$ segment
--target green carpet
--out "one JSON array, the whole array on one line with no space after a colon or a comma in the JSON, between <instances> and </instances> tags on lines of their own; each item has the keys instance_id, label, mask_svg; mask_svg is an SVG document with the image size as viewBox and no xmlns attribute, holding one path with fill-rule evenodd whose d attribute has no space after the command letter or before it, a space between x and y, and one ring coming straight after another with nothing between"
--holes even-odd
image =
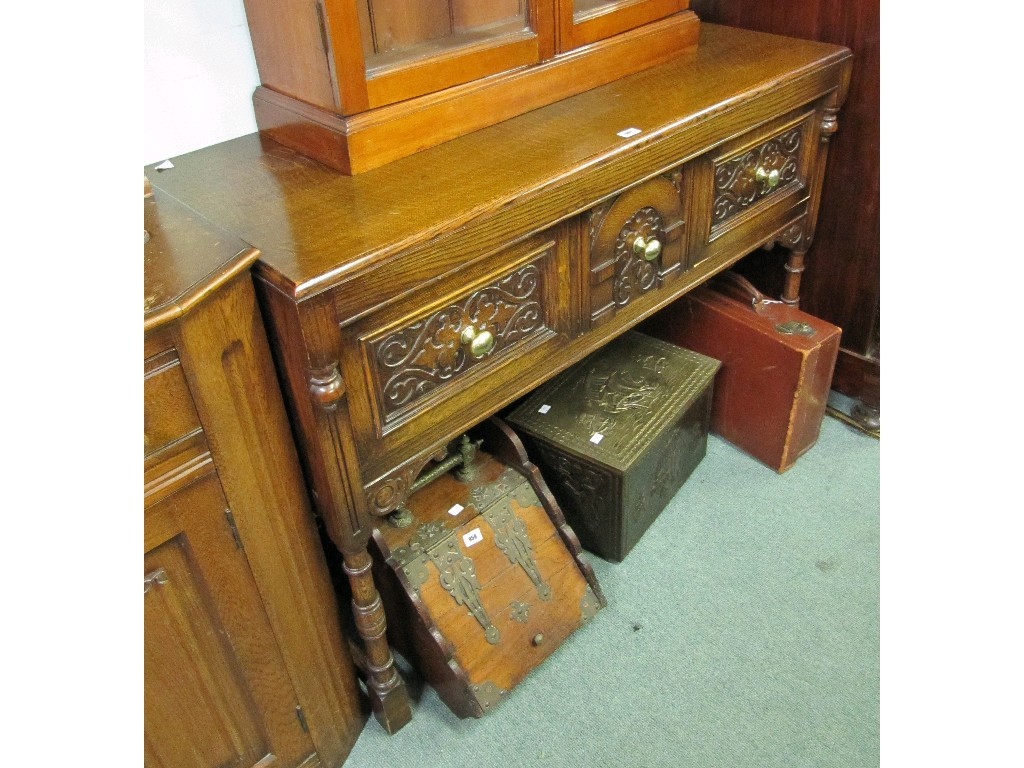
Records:
<instances>
[{"instance_id":1,"label":"green carpet","mask_svg":"<svg viewBox=\"0 0 1024 768\"><path fill-rule=\"evenodd\" d=\"M610 604L513 690L497 709L478 720L458 720L418 678L405 671L414 697L412 723L390 737L371 718L345 765L360 768L533 766L667 768L868 768L879 765L879 441L826 417L818 443L785 474L779 475L712 435L706 457L628 557L618 565L587 554Z\"/></svg>"}]
</instances>

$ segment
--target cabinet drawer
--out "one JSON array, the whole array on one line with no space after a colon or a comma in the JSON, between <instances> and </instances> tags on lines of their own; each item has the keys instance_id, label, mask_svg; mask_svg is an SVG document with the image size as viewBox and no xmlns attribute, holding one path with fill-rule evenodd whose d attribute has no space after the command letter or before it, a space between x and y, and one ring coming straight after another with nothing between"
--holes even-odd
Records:
<instances>
[{"instance_id":1,"label":"cabinet drawer","mask_svg":"<svg viewBox=\"0 0 1024 768\"><path fill-rule=\"evenodd\" d=\"M192 400L179 358L172 348L154 356L145 361L144 388L144 411L145 455L149 455L170 444L200 429L201 425Z\"/></svg>"},{"instance_id":2,"label":"cabinet drawer","mask_svg":"<svg viewBox=\"0 0 1024 768\"><path fill-rule=\"evenodd\" d=\"M567 280L567 250L564 237L549 231L493 253L480 255L471 262L410 291L347 327L342 360L344 375L351 388L353 426L363 454L364 471L403 461L422 445L459 428L468 405L495 410L506 402L509 379L517 377L518 367L568 337L569 315L560 282Z\"/></svg>"},{"instance_id":3,"label":"cabinet drawer","mask_svg":"<svg viewBox=\"0 0 1024 768\"><path fill-rule=\"evenodd\" d=\"M685 253L683 233L685 226L682 202L684 176L682 169L652 179L627 190L590 211L588 251L589 257L589 304L591 326L599 325L679 274L684 266Z\"/></svg>"},{"instance_id":4,"label":"cabinet drawer","mask_svg":"<svg viewBox=\"0 0 1024 768\"><path fill-rule=\"evenodd\" d=\"M804 110L800 113L787 115L723 145L697 162L694 185L696 210L693 216L696 235L691 264L696 264L725 250L751 250L769 240L779 227L802 213L806 207L812 166L816 150L814 112Z\"/></svg>"}]
</instances>

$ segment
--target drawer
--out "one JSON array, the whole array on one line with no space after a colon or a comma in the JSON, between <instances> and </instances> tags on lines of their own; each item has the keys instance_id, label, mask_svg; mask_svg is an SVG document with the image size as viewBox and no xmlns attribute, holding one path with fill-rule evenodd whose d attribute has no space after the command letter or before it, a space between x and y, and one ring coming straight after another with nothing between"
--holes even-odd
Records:
<instances>
[{"instance_id":1,"label":"drawer","mask_svg":"<svg viewBox=\"0 0 1024 768\"><path fill-rule=\"evenodd\" d=\"M144 411L145 455L149 455L201 429L201 425L178 357L174 349L169 349L145 360L144 389Z\"/></svg>"},{"instance_id":2,"label":"drawer","mask_svg":"<svg viewBox=\"0 0 1024 768\"><path fill-rule=\"evenodd\" d=\"M770 240L780 227L806 211L812 169L817 150L815 112L804 110L783 117L722 145L698 161L694 174L694 212L692 216L695 241L691 248L691 266L725 251L750 251Z\"/></svg>"},{"instance_id":3,"label":"drawer","mask_svg":"<svg viewBox=\"0 0 1024 768\"><path fill-rule=\"evenodd\" d=\"M347 339L342 354L343 375L350 386L351 414L365 472L372 474L376 467L398 465L417 449L470 424L462 424L468 406L493 411L505 404L509 380L517 376L518 367L539 363L549 349L568 340L567 290L559 285L567 279L568 260L565 238L552 233L543 233L518 244L478 258L463 267L411 291L358 320L343 331Z\"/></svg>"},{"instance_id":4,"label":"drawer","mask_svg":"<svg viewBox=\"0 0 1024 768\"><path fill-rule=\"evenodd\" d=\"M680 274L684 265L685 240L683 236L685 224L682 204L684 176L682 168L654 178L627 190L590 211L587 250L589 258L588 282L590 325L598 326Z\"/></svg>"}]
</instances>

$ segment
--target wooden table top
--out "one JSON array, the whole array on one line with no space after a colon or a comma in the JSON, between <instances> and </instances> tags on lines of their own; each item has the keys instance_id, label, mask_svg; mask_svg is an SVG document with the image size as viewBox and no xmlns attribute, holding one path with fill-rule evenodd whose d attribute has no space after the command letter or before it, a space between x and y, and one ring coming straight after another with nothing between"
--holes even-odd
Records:
<instances>
[{"instance_id":1,"label":"wooden table top","mask_svg":"<svg viewBox=\"0 0 1024 768\"><path fill-rule=\"evenodd\" d=\"M702 23L699 47L672 61L415 154L356 176L346 176L254 133L174 158L172 170L144 169L153 183L261 251L260 270L297 297L314 294L396 252L461 228L540 193L548 193L580 170L608 165L685 128L694 137L690 145L673 145L675 163L707 146L708 136L701 136L701 126L761 96L834 65L849 66L850 51L843 47ZM626 139L616 134L629 127L641 132ZM571 215L574 201L566 199L561 215Z\"/></svg>"},{"instance_id":2,"label":"wooden table top","mask_svg":"<svg viewBox=\"0 0 1024 768\"><path fill-rule=\"evenodd\" d=\"M155 189L153 195L144 199L144 228L146 235L144 250L144 329L149 331L182 315L212 291L252 265L260 253L253 247L219 228L162 191Z\"/></svg>"}]
</instances>

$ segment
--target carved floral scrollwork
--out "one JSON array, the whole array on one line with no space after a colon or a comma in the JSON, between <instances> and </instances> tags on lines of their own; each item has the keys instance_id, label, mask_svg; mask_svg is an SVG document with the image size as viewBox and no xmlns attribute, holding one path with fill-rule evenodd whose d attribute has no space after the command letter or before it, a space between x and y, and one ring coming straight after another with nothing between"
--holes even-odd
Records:
<instances>
[{"instance_id":1,"label":"carved floral scrollwork","mask_svg":"<svg viewBox=\"0 0 1024 768\"><path fill-rule=\"evenodd\" d=\"M620 231L615 243L615 274L612 292L614 303L618 306L623 306L656 286L658 277L658 260L648 261L634 253L633 245L637 238L642 237L645 241L658 240L664 243L665 237L663 220L657 210L651 207L643 207L629 218Z\"/></svg>"},{"instance_id":2,"label":"carved floral scrollwork","mask_svg":"<svg viewBox=\"0 0 1024 768\"><path fill-rule=\"evenodd\" d=\"M600 231L600 227L604 218L611 206L613 201L609 200L596 206L590 211L589 218L589 234L590 250L593 251Z\"/></svg>"},{"instance_id":3,"label":"carved floral scrollwork","mask_svg":"<svg viewBox=\"0 0 1024 768\"><path fill-rule=\"evenodd\" d=\"M405 502L412 490L413 484L429 462L441 462L447 455L447 444L443 444L432 454L418 460L411 461L391 474L367 486L365 490L368 506L372 514L379 517L387 516Z\"/></svg>"},{"instance_id":4,"label":"carved floral scrollwork","mask_svg":"<svg viewBox=\"0 0 1024 768\"><path fill-rule=\"evenodd\" d=\"M540 268L532 262L478 290L458 304L450 305L410 325L393 332L370 344L379 377L385 419L389 417L480 361L469 354L461 336L470 325L477 331L489 331L495 338L494 350L498 351L545 327Z\"/></svg>"},{"instance_id":5,"label":"carved floral scrollwork","mask_svg":"<svg viewBox=\"0 0 1024 768\"><path fill-rule=\"evenodd\" d=\"M712 225L716 227L743 210L797 178L799 157L802 140L802 127L797 126L769 140L741 155L718 165L715 170L715 192ZM774 182L770 182L766 176L773 172L778 172ZM765 178L759 179L759 169Z\"/></svg>"}]
</instances>

